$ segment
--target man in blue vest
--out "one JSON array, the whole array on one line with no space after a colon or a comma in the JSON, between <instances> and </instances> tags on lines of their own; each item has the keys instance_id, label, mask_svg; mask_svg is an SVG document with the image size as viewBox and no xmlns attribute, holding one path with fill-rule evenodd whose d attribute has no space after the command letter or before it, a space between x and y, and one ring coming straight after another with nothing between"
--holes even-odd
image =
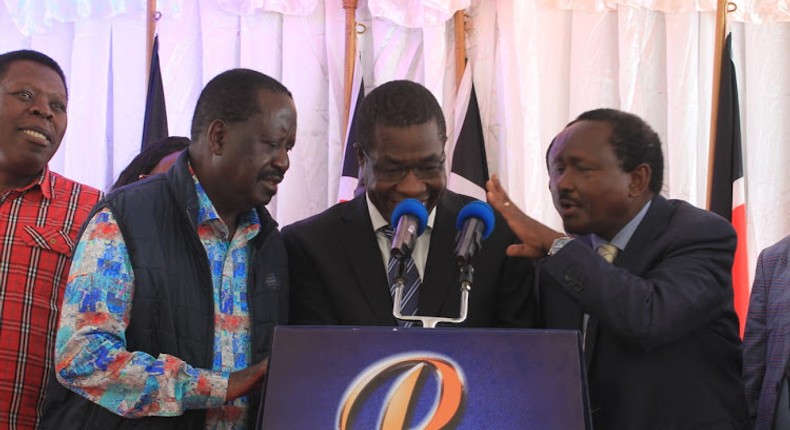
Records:
<instances>
[{"instance_id":1,"label":"man in blue vest","mask_svg":"<svg viewBox=\"0 0 790 430\"><path fill-rule=\"evenodd\" d=\"M50 391L45 408L45 428L109 429L114 428L176 429L181 428L251 428L258 411L260 384L265 375L273 327L287 319L287 260L276 224L265 209L289 165L289 153L295 142L296 112L290 92L276 80L252 70L236 69L220 74L209 82L199 97L192 124L192 142L168 171L115 191L97 205L80 238L66 288L56 346L56 379L68 389Z\"/></svg>"}]
</instances>

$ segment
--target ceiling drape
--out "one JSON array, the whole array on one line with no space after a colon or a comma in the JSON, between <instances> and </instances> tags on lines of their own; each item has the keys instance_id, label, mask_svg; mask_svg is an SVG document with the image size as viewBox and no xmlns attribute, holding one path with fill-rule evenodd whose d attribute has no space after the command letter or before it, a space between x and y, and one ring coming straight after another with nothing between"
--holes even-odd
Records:
<instances>
[{"instance_id":1,"label":"ceiling drape","mask_svg":"<svg viewBox=\"0 0 790 430\"><path fill-rule=\"evenodd\" d=\"M490 170L502 177L514 200L530 214L557 228L561 227L548 192L544 153L551 139L567 122L585 110L608 106L635 112L653 125L663 140L666 165L664 195L704 207L708 173L708 151L716 0L360 0L356 18L366 30L358 36L359 55L367 89L393 79L411 79L425 84L441 102L447 118L454 118L455 70L452 14L463 8L468 17L467 52L480 106ZM335 202L342 158L344 15L341 0L158 0L160 57L171 134L188 136L192 112L202 86L216 74L233 67L255 68L280 80L293 92L298 112L298 134L289 172L270 208L282 226L319 212ZM69 124L63 145L50 164L53 170L105 190L139 150L145 101L145 0L5 0L0 3L0 52L29 47L49 54L63 66L70 87ZM790 233L790 36L790 6L787 1L739 0L730 16L741 108L752 269L759 250Z\"/></svg>"}]
</instances>

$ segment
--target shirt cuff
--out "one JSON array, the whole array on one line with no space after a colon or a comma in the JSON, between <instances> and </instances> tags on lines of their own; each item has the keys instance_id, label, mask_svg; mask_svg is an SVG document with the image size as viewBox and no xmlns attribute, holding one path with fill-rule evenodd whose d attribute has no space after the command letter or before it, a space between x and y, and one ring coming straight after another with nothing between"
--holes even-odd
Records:
<instances>
[{"instance_id":1,"label":"shirt cuff","mask_svg":"<svg viewBox=\"0 0 790 430\"><path fill-rule=\"evenodd\" d=\"M200 369L193 369L195 374L193 379L187 388L183 401L184 409L207 409L221 406L226 403L227 390L230 371L219 371Z\"/></svg>"}]
</instances>

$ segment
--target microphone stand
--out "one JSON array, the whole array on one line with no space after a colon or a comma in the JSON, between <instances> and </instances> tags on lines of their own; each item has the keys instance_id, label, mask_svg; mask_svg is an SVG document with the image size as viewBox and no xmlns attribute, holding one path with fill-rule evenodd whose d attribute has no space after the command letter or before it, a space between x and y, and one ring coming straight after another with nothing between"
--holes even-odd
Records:
<instances>
[{"instance_id":1,"label":"microphone stand","mask_svg":"<svg viewBox=\"0 0 790 430\"><path fill-rule=\"evenodd\" d=\"M400 320L416 322L418 321L422 323L423 328L436 328L438 323L446 323L459 324L466 320L468 312L468 301L473 279L474 270L471 264L466 264L460 268L460 278L459 282L460 286L461 297L459 317L455 318L434 316L404 315L400 311L404 286L404 276L405 265L402 259L399 262L399 269L394 281L393 315Z\"/></svg>"}]
</instances>

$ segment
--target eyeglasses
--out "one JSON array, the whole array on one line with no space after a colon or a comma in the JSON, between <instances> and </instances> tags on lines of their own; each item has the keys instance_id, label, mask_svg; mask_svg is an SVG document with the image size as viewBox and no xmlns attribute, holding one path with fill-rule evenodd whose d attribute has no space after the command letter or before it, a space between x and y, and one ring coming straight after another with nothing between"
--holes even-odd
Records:
<instances>
[{"instance_id":1,"label":"eyeglasses","mask_svg":"<svg viewBox=\"0 0 790 430\"><path fill-rule=\"evenodd\" d=\"M374 162L373 158L367 152L363 151L364 156L371 161L372 168L376 174L377 180L388 182L399 182L405 178L411 170L416 177L423 180L434 179L440 176L444 170L444 163L446 159L446 154L442 153L440 160L410 166L388 165L379 165Z\"/></svg>"}]
</instances>

